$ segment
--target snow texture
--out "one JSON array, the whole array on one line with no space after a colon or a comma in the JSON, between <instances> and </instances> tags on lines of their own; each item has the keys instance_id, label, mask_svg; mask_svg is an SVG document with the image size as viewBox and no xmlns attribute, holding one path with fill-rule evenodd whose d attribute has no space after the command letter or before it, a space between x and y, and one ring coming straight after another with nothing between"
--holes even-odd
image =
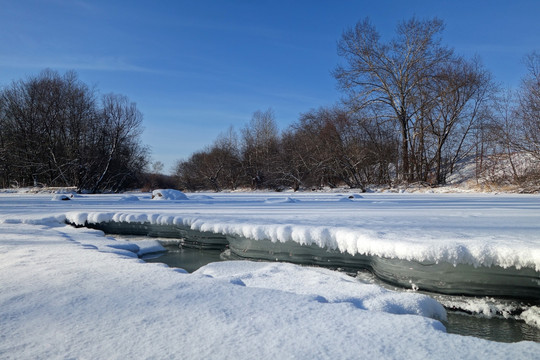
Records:
<instances>
[{"instance_id":1,"label":"snow texture","mask_svg":"<svg viewBox=\"0 0 540 360\"><path fill-rule=\"evenodd\" d=\"M481 197L365 196L360 201L340 202L339 197L319 195L294 196L295 202L268 203L269 194L213 195L212 202L154 202L143 198L139 201L120 203L118 195L81 196L68 201L50 202L50 195L0 194L0 359L71 358L293 359L350 359L365 358L388 359L534 359L540 352L540 344L531 342L499 343L446 333L440 319L446 316L439 303L424 295L408 292L395 293L372 284L363 284L342 274L327 270L275 263L228 262L209 265L192 274L158 264L143 263L136 254L155 248L151 243L139 245L106 237L101 231L64 225L66 218L77 222L122 219L126 221L161 223L186 223L194 228L242 231L258 237L268 237L276 241L287 238L340 246L355 238L357 251L360 237L371 243L370 251L393 252L407 254L438 252L441 234L450 237L450 227L458 237L442 248L450 249L457 244L468 249L470 258L480 263L510 254L513 264L538 264L538 197ZM534 308L523 316L539 317ZM493 242L493 250L481 247L487 241ZM403 239L396 234L407 229ZM382 239L380 249L373 241Z\"/></svg>"}]
</instances>

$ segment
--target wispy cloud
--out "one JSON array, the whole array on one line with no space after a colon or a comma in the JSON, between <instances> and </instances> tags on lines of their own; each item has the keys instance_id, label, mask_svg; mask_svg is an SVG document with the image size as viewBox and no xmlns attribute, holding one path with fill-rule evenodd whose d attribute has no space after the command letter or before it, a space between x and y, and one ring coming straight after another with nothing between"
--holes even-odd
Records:
<instances>
[{"instance_id":1,"label":"wispy cloud","mask_svg":"<svg viewBox=\"0 0 540 360\"><path fill-rule=\"evenodd\" d=\"M100 71L115 71L156 73L160 71L133 64L120 57L104 57L82 56L71 56L52 58L53 57L20 56L0 55L0 66L7 68L30 69L41 69L45 68L83 70Z\"/></svg>"}]
</instances>

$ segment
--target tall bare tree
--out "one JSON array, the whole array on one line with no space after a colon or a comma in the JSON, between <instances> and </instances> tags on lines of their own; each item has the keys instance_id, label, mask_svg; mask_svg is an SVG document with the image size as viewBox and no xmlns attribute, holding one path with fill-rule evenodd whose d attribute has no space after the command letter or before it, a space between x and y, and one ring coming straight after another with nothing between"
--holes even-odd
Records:
<instances>
[{"instance_id":1,"label":"tall bare tree","mask_svg":"<svg viewBox=\"0 0 540 360\"><path fill-rule=\"evenodd\" d=\"M338 54L345 60L345 64L337 67L334 74L341 88L348 93L352 105L357 108L363 108L375 104L384 106L387 116L395 122L401 135L401 178L407 182L413 179L410 167L410 138L421 109L416 99L420 97L420 89L433 75L440 64L449 60L453 56L453 51L441 45L440 35L444 27L442 21L435 18L431 20L420 20L413 18L398 24L396 31L396 37L387 43L381 42L379 33L368 19L358 22L355 27L344 32L338 44Z\"/></svg>"}]
</instances>

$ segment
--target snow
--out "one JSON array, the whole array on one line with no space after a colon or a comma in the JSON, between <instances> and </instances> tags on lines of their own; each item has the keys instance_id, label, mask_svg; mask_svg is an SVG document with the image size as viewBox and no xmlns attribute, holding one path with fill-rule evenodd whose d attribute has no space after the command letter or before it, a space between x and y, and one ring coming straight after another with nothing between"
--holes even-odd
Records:
<instances>
[{"instance_id":1,"label":"snow","mask_svg":"<svg viewBox=\"0 0 540 360\"><path fill-rule=\"evenodd\" d=\"M141 241L137 241L136 245L138 246L138 249L135 251L139 257L143 256L143 255L161 252L165 252L166 250L161 244L161 243L156 240L143 240Z\"/></svg>"},{"instance_id":2,"label":"snow","mask_svg":"<svg viewBox=\"0 0 540 360\"><path fill-rule=\"evenodd\" d=\"M139 201L139 198L137 196L133 195L126 195L119 199L119 201Z\"/></svg>"},{"instance_id":3,"label":"snow","mask_svg":"<svg viewBox=\"0 0 540 360\"><path fill-rule=\"evenodd\" d=\"M55 194L51 200L54 201L63 201L70 200L72 199L68 196L63 194L57 194L56 196Z\"/></svg>"},{"instance_id":4,"label":"snow","mask_svg":"<svg viewBox=\"0 0 540 360\"><path fill-rule=\"evenodd\" d=\"M180 191L172 189L160 189L156 190L153 190L152 195L152 199L155 200L186 200L188 199L186 195Z\"/></svg>"},{"instance_id":5,"label":"snow","mask_svg":"<svg viewBox=\"0 0 540 360\"><path fill-rule=\"evenodd\" d=\"M536 267L540 264L540 203L535 196L368 194L357 200L342 203L335 194L290 194L292 201L267 202L268 198L285 196L266 193L212 194L212 199L155 202L142 195L139 201L119 201L123 195L85 195L66 201L51 201L51 194L0 193L0 359L60 358L173 358L196 359L352 358L534 359L540 351L540 344L530 342L500 343L446 333L442 323L445 313L441 305L428 296L412 292L394 292L329 270L277 263L229 262L209 264L192 274L157 264L144 263L137 255L154 251L157 246L152 242L136 244L107 237L100 231L64 225L66 219L78 223L115 220L169 224L182 223L197 229L239 233L280 241L290 239L340 248L350 252L359 251L482 264L491 263ZM534 321L540 317L536 307L523 314Z\"/></svg>"},{"instance_id":6,"label":"snow","mask_svg":"<svg viewBox=\"0 0 540 360\"><path fill-rule=\"evenodd\" d=\"M523 312L520 316L526 323L540 327L540 308L538 307L532 307Z\"/></svg>"},{"instance_id":7,"label":"snow","mask_svg":"<svg viewBox=\"0 0 540 360\"><path fill-rule=\"evenodd\" d=\"M292 264L238 261L218 263L209 264L196 272L220 279L225 279L234 284L251 287L272 289L316 297L322 303L349 303L361 309L396 314L414 314L446 321L446 312L443 306L427 296L413 293L405 294L387 290L372 284L362 284L347 275L322 268L312 268L300 267Z\"/></svg>"},{"instance_id":8,"label":"snow","mask_svg":"<svg viewBox=\"0 0 540 360\"><path fill-rule=\"evenodd\" d=\"M293 203L298 201L293 198L289 197L275 197L271 198L267 198L265 201L265 203L269 204L284 203Z\"/></svg>"}]
</instances>

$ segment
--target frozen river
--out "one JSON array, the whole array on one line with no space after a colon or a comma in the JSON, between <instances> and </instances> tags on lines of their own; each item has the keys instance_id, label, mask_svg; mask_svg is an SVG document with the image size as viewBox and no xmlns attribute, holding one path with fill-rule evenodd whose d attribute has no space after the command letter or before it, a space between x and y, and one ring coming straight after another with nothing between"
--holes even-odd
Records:
<instances>
[{"instance_id":1,"label":"frozen river","mask_svg":"<svg viewBox=\"0 0 540 360\"><path fill-rule=\"evenodd\" d=\"M50 194L0 194L0 337L0 358L89 357L111 358L171 356L182 352L184 358L356 358L360 355L377 358L495 358L533 359L540 351L540 345L534 337L515 343L505 343L452 334L453 314L442 307L450 308L445 295L425 296L413 281L407 291L393 291L392 286L319 268L300 267L285 263L235 261L211 263L189 274L182 270L141 262L138 258L163 247L150 238L139 244L105 237L101 231L66 226L65 222L83 225L111 222L144 225L178 226L182 229L277 245L294 243L300 246L315 246L348 256L362 256L461 267L524 270L533 281L540 267L540 197L525 195L448 194L337 194L320 193L298 194L252 193L218 194L189 194L185 200L152 201L149 194L80 196L67 201L53 201ZM463 298L452 296L462 310L487 316L493 313L510 316L515 312L510 305L480 297ZM538 328L540 310L534 300L519 309L519 323ZM532 281L532 300L539 284Z\"/></svg>"}]
</instances>

